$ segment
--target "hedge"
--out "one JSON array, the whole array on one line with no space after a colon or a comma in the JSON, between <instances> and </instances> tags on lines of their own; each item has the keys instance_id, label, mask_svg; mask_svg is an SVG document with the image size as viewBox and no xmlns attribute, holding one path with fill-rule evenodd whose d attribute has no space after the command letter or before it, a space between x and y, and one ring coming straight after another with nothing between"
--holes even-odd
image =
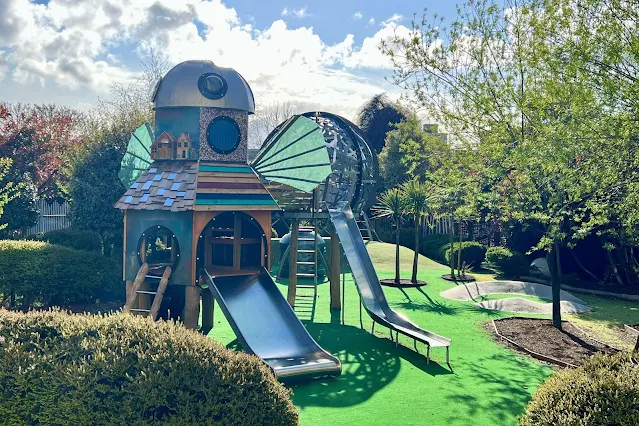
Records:
<instances>
[{"instance_id":1,"label":"hedge","mask_svg":"<svg viewBox=\"0 0 639 426\"><path fill-rule=\"evenodd\" d=\"M486 247L477 242L471 241L465 241L461 243L462 258L462 264L464 263L475 268L479 268L484 260L486 252ZM453 246L452 259L452 265L457 268L458 250L459 252L460 243L456 242ZM451 264L451 250L449 245L445 252L445 257L446 263Z\"/></svg>"},{"instance_id":2,"label":"hedge","mask_svg":"<svg viewBox=\"0 0 639 426\"><path fill-rule=\"evenodd\" d=\"M630 353L620 353L612 356L596 355L588 360L579 368L557 372L538 388L528 406L525 415L520 418L520 426L567 425L639 425L639 368Z\"/></svg>"},{"instance_id":3,"label":"hedge","mask_svg":"<svg viewBox=\"0 0 639 426\"><path fill-rule=\"evenodd\" d=\"M441 262L445 262L445 251L450 248L450 236L445 234L433 234L420 238L420 252L428 258Z\"/></svg>"},{"instance_id":4,"label":"hedge","mask_svg":"<svg viewBox=\"0 0 639 426\"><path fill-rule=\"evenodd\" d=\"M47 242L51 244L61 245L67 247L77 250L82 250L98 252L102 252L103 250L102 241L100 236L97 232L71 229L60 229L41 234L37 234L28 239Z\"/></svg>"},{"instance_id":5,"label":"hedge","mask_svg":"<svg viewBox=\"0 0 639 426\"><path fill-rule=\"evenodd\" d=\"M505 247L498 246L494 247L489 247L486 253L486 261L492 266L508 277L517 278L528 273L529 267L529 262L525 255L516 251L512 251Z\"/></svg>"},{"instance_id":6,"label":"hedge","mask_svg":"<svg viewBox=\"0 0 639 426\"><path fill-rule=\"evenodd\" d=\"M149 319L120 313L109 316L73 315L58 311L35 311L25 314L0 310L0 414L3 424L146 425L182 424L197 425L298 425L298 413L290 400L290 392L283 387L257 357L232 351L196 332L187 330L172 322L154 322Z\"/></svg>"},{"instance_id":7,"label":"hedge","mask_svg":"<svg viewBox=\"0 0 639 426\"><path fill-rule=\"evenodd\" d=\"M13 292L21 302L23 308L41 305L61 305L65 306L76 303L86 303L93 302L97 299L106 300L117 298L123 291L121 271L113 261L97 253L75 250L65 247L37 241L0 240L0 291L5 297Z\"/></svg>"}]
</instances>

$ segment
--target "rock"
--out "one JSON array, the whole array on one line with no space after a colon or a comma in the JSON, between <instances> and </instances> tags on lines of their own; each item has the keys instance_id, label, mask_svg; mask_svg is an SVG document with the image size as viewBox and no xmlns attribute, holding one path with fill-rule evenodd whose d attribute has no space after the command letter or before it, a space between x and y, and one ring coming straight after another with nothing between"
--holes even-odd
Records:
<instances>
[{"instance_id":1,"label":"rock","mask_svg":"<svg viewBox=\"0 0 639 426\"><path fill-rule=\"evenodd\" d=\"M551 278L549 267L547 261L545 257L541 257L536 259L531 263L530 268L530 273L534 276L541 277L547 279Z\"/></svg>"}]
</instances>

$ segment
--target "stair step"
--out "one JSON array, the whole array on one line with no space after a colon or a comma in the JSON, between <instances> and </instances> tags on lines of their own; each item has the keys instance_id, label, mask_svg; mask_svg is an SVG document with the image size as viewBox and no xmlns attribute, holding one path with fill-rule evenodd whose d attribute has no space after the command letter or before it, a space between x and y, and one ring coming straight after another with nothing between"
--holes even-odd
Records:
<instances>
[{"instance_id":1,"label":"stair step","mask_svg":"<svg viewBox=\"0 0 639 426\"><path fill-rule=\"evenodd\" d=\"M298 250L298 253L315 253L315 250Z\"/></svg>"},{"instance_id":2,"label":"stair step","mask_svg":"<svg viewBox=\"0 0 639 426\"><path fill-rule=\"evenodd\" d=\"M158 293L153 291L137 290L136 293L138 294L142 294L155 295Z\"/></svg>"},{"instance_id":3,"label":"stair step","mask_svg":"<svg viewBox=\"0 0 639 426\"><path fill-rule=\"evenodd\" d=\"M303 273L297 273L296 276L301 277L315 277L315 274Z\"/></svg>"},{"instance_id":4,"label":"stair step","mask_svg":"<svg viewBox=\"0 0 639 426\"><path fill-rule=\"evenodd\" d=\"M315 241L315 239L313 238L300 238L297 240L302 241Z\"/></svg>"},{"instance_id":5,"label":"stair step","mask_svg":"<svg viewBox=\"0 0 639 426\"><path fill-rule=\"evenodd\" d=\"M161 280L162 277L161 276L151 275L146 275L145 278L152 279Z\"/></svg>"},{"instance_id":6,"label":"stair step","mask_svg":"<svg viewBox=\"0 0 639 426\"><path fill-rule=\"evenodd\" d=\"M297 264L300 265L315 265L315 262L303 261L298 261Z\"/></svg>"},{"instance_id":7,"label":"stair step","mask_svg":"<svg viewBox=\"0 0 639 426\"><path fill-rule=\"evenodd\" d=\"M317 287L313 285L297 285L296 288L309 289L314 289Z\"/></svg>"},{"instance_id":8,"label":"stair step","mask_svg":"<svg viewBox=\"0 0 639 426\"><path fill-rule=\"evenodd\" d=\"M311 298L316 296L314 295L296 295L296 297L303 298Z\"/></svg>"},{"instance_id":9,"label":"stair step","mask_svg":"<svg viewBox=\"0 0 639 426\"><path fill-rule=\"evenodd\" d=\"M146 309L130 309L131 312L137 312L146 313L150 313L150 310Z\"/></svg>"}]
</instances>

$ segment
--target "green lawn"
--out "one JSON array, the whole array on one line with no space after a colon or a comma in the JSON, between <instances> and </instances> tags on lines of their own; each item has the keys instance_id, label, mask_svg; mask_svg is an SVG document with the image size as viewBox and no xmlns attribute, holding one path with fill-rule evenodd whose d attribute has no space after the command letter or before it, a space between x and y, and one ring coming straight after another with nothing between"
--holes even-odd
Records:
<instances>
[{"instance_id":1,"label":"green lawn","mask_svg":"<svg viewBox=\"0 0 639 426\"><path fill-rule=\"evenodd\" d=\"M472 303L451 301L438 296L440 292L455 285L439 278L448 268L422 257L419 278L428 282L427 286L417 289L385 288L386 297L393 308L405 314L422 327L452 339L451 360L454 372L447 370L444 349L432 349L430 366L426 364L425 347L419 344L419 355L413 349L413 342L400 335L400 348L388 339L388 330L378 326L374 336L370 334L371 321L364 313L364 329L360 329L357 291L351 277L347 273L345 301L345 325L340 324L340 313L329 311L329 287L327 283L320 285L315 305L303 298L295 309L311 334L323 348L339 357L344 366L342 375L336 378L292 385L294 403L300 410L303 425L467 425L517 425L517 415L522 413L532 393L552 372L550 368L516 354L492 341L490 336L482 329L482 324L493 318L505 317L509 314L481 309ZM368 246L380 278L393 277L394 245L374 243ZM234 334L217 307L214 329L209 336L232 347L238 347ZM607 301L599 305L590 298L583 298L598 308L591 315L596 318L596 324L613 324L619 320L602 313L621 307L624 303ZM410 277L412 251L402 248L404 277Z\"/></svg>"}]
</instances>

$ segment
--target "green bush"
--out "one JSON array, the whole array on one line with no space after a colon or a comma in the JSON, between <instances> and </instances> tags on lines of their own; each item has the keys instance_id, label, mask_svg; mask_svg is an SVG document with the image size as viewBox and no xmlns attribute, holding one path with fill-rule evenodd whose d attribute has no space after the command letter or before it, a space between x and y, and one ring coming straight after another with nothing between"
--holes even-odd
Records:
<instances>
[{"instance_id":1,"label":"green bush","mask_svg":"<svg viewBox=\"0 0 639 426\"><path fill-rule=\"evenodd\" d=\"M82 251L38 241L0 240L0 293L6 296L13 292L24 308L41 305L64 305L92 302L97 298L104 300L113 299L123 293L121 271L113 261L95 252Z\"/></svg>"},{"instance_id":2,"label":"green bush","mask_svg":"<svg viewBox=\"0 0 639 426\"><path fill-rule=\"evenodd\" d=\"M477 242L471 241L463 241L461 244L462 262L474 268L479 268L484 260L486 253L486 247ZM457 254L461 243L456 242L453 246L452 261L453 267L457 268ZM451 250L449 246L445 249L445 259L446 263L451 264Z\"/></svg>"},{"instance_id":3,"label":"green bush","mask_svg":"<svg viewBox=\"0 0 639 426\"><path fill-rule=\"evenodd\" d=\"M576 369L559 371L538 388L528 406L525 415L520 418L520 426L571 425L639 425L639 369L632 360L630 353L620 353L612 356L597 355L586 361L583 366Z\"/></svg>"},{"instance_id":4,"label":"green bush","mask_svg":"<svg viewBox=\"0 0 639 426\"><path fill-rule=\"evenodd\" d=\"M525 255L516 251L512 251L505 247L497 246L495 247L489 247L486 253L486 261L495 268L505 275L513 278L517 278L528 273L529 267L529 263Z\"/></svg>"},{"instance_id":5,"label":"green bush","mask_svg":"<svg viewBox=\"0 0 639 426\"><path fill-rule=\"evenodd\" d=\"M433 234L420 238L420 252L428 258L441 262L445 262L445 251L450 248L449 242L450 236L445 234Z\"/></svg>"},{"instance_id":6,"label":"green bush","mask_svg":"<svg viewBox=\"0 0 639 426\"><path fill-rule=\"evenodd\" d=\"M196 332L189 331L171 322L154 322L148 319L121 313L109 316L71 315L57 311L20 313L0 310L0 414L3 424L133 425L209 425L298 425L298 414L290 399L290 392L274 378L268 369L257 357L232 351Z\"/></svg>"},{"instance_id":7,"label":"green bush","mask_svg":"<svg viewBox=\"0 0 639 426\"><path fill-rule=\"evenodd\" d=\"M98 233L92 231L69 229L60 229L33 236L29 239L47 242L51 244L60 245L77 250L81 250L97 252L102 252L102 242Z\"/></svg>"}]
</instances>

